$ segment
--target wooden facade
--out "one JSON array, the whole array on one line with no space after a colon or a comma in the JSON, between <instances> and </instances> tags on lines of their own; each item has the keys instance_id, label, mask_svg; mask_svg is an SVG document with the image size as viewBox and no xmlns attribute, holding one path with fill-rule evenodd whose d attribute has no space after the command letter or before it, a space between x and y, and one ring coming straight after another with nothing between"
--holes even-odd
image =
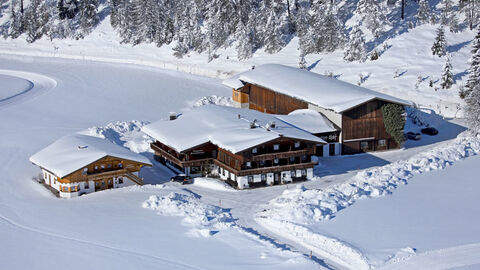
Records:
<instances>
[{"instance_id":1,"label":"wooden facade","mask_svg":"<svg viewBox=\"0 0 480 270\"><path fill-rule=\"evenodd\" d=\"M352 154L356 153L390 149L394 148L398 148L398 144L393 139L391 135L385 129L381 107L388 102L378 100L373 100L351 109L343 113L342 118L342 134L343 148L342 152L345 154Z\"/></svg>"},{"instance_id":2,"label":"wooden facade","mask_svg":"<svg viewBox=\"0 0 480 270\"><path fill-rule=\"evenodd\" d=\"M376 99L363 104L342 113L341 139L342 147L342 154L352 154L364 152L390 149L400 147L386 131L384 125L381 107L388 102ZM273 114L287 114L295 110L308 108L308 103L299 99L285 95L263 87L248 83L243 87L234 91L234 100L238 102L244 103L248 102L248 107L261 112ZM326 134L313 134L321 137ZM238 95L236 100L235 95ZM317 154L321 152L317 151Z\"/></svg>"},{"instance_id":3,"label":"wooden facade","mask_svg":"<svg viewBox=\"0 0 480 270\"><path fill-rule=\"evenodd\" d=\"M287 114L293 111L300 109L308 109L308 103L274 91L255 85L251 84L247 84L241 88L236 91L234 91L233 99L238 102L242 103L249 102L249 108L262 112L273 114ZM236 92L242 94L241 98L236 97Z\"/></svg>"},{"instance_id":4,"label":"wooden facade","mask_svg":"<svg viewBox=\"0 0 480 270\"><path fill-rule=\"evenodd\" d=\"M162 163L169 162L174 165L179 169L198 167L201 172L206 173L203 169L209 168L213 165L228 171L239 177L255 174L278 173L283 171L300 170L309 168L313 168L315 164L311 162L311 157L314 153L315 149L315 143L304 141L300 141L283 137L281 137L266 143L256 146L237 153L233 153L225 149L216 146L210 143L204 144L180 153L168 146L158 141L151 144L151 148L155 151L156 159ZM202 157L192 158L192 152L201 151L205 153ZM228 179L233 181L235 179Z\"/></svg>"}]
</instances>

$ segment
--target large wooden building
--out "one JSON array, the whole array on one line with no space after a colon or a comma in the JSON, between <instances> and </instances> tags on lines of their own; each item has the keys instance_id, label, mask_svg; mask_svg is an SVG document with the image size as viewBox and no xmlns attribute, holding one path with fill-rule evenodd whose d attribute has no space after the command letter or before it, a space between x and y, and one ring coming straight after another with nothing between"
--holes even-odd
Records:
<instances>
[{"instance_id":1,"label":"large wooden building","mask_svg":"<svg viewBox=\"0 0 480 270\"><path fill-rule=\"evenodd\" d=\"M305 124L316 123L316 130L322 133L336 131L335 127L321 115L315 112L307 111L300 111L289 116L278 117L252 110L211 105L207 105L184 113L177 118L170 120L160 120L142 128L143 132L157 140L150 146L154 150L156 159L177 172L193 176L209 174L217 176L234 186L241 189L259 185L270 185L312 178L315 161L311 158L315 153L316 146L326 144L326 142L292 123L300 122Z\"/></svg>"},{"instance_id":2,"label":"large wooden building","mask_svg":"<svg viewBox=\"0 0 480 270\"><path fill-rule=\"evenodd\" d=\"M315 134L328 141L331 145L318 151L317 155L348 154L396 148L400 147L385 129L381 107L389 102L410 107L410 102L388 95L377 92L332 78L304 70L275 64L267 64L255 68L224 81L223 84L233 88L232 95L236 107L247 108L271 114L287 114L300 109L308 109L316 111L323 115L338 128L338 133L322 134Z\"/></svg>"},{"instance_id":3,"label":"large wooden building","mask_svg":"<svg viewBox=\"0 0 480 270\"><path fill-rule=\"evenodd\" d=\"M58 191L59 196L67 198L76 197L84 194L102 190L123 187L131 185L143 185L143 179L138 176L138 173L143 166L153 166L147 158L103 139L85 135L76 134L63 137L53 143L30 157L30 161L39 166L42 170L41 177L46 185Z\"/></svg>"}]
</instances>

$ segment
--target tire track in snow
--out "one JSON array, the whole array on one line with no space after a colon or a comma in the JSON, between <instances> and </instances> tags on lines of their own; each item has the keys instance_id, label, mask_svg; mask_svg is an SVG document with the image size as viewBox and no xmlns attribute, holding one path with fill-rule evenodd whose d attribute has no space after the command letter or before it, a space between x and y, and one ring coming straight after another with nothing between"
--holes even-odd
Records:
<instances>
[{"instance_id":1,"label":"tire track in snow","mask_svg":"<svg viewBox=\"0 0 480 270\"><path fill-rule=\"evenodd\" d=\"M74 242L106 249L128 254L129 255L133 255L141 257L144 257L160 261L170 267L175 267L176 269L197 270L204 270L206 269L183 263L152 255L130 250L106 245L85 240L73 238L53 233L42 231L19 223L15 221L0 214L0 220L2 220L6 223L18 228L31 232L40 234L51 237Z\"/></svg>"},{"instance_id":2,"label":"tire track in snow","mask_svg":"<svg viewBox=\"0 0 480 270\"><path fill-rule=\"evenodd\" d=\"M5 107L11 105L30 99L34 98L39 95L49 91L51 89L56 87L57 83L54 79L37 73L27 72L23 71L13 70L0 69L0 74L18 78L23 79L30 83L30 87L18 93L8 97L0 99L0 109Z\"/></svg>"}]
</instances>

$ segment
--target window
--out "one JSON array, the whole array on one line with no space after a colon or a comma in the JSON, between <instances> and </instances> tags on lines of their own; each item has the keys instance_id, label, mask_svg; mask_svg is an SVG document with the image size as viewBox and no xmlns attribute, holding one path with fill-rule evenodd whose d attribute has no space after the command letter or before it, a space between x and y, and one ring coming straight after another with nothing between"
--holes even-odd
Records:
<instances>
[{"instance_id":1,"label":"window","mask_svg":"<svg viewBox=\"0 0 480 270\"><path fill-rule=\"evenodd\" d=\"M291 177L296 177L296 171L294 170L292 170L290 174L291 174Z\"/></svg>"},{"instance_id":2,"label":"window","mask_svg":"<svg viewBox=\"0 0 480 270\"><path fill-rule=\"evenodd\" d=\"M260 160L259 162L260 166L265 166L265 161L264 160Z\"/></svg>"},{"instance_id":3,"label":"window","mask_svg":"<svg viewBox=\"0 0 480 270\"><path fill-rule=\"evenodd\" d=\"M105 187L105 181L102 181L101 184L101 188L104 189Z\"/></svg>"},{"instance_id":4,"label":"window","mask_svg":"<svg viewBox=\"0 0 480 270\"><path fill-rule=\"evenodd\" d=\"M300 142L295 142L294 146L295 148L299 148L300 146Z\"/></svg>"},{"instance_id":5,"label":"window","mask_svg":"<svg viewBox=\"0 0 480 270\"><path fill-rule=\"evenodd\" d=\"M274 146L273 144L273 149L274 151L278 151L279 149L279 144L275 144Z\"/></svg>"},{"instance_id":6,"label":"window","mask_svg":"<svg viewBox=\"0 0 480 270\"><path fill-rule=\"evenodd\" d=\"M265 175L267 174L262 174L261 176L261 180L264 181L266 181L267 176Z\"/></svg>"},{"instance_id":7,"label":"window","mask_svg":"<svg viewBox=\"0 0 480 270\"><path fill-rule=\"evenodd\" d=\"M99 168L97 165L93 168L96 170L100 169Z\"/></svg>"},{"instance_id":8,"label":"window","mask_svg":"<svg viewBox=\"0 0 480 270\"><path fill-rule=\"evenodd\" d=\"M307 171L304 169L302 169L301 172L302 177L305 177L307 175Z\"/></svg>"},{"instance_id":9,"label":"window","mask_svg":"<svg viewBox=\"0 0 480 270\"><path fill-rule=\"evenodd\" d=\"M290 162L291 163L295 162L295 157L293 156L289 158Z\"/></svg>"},{"instance_id":10,"label":"window","mask_svg":"<svg viewBox=\"0 0 480 270\"><path fill-rule=\"evenodd\" d=\"M123 178L119 177L121 178L118 178L118 182L119 184L123 184Z\"/></svg>"},{"instance_id":11,"label":"window","mask_svg":"<svg viewBox=\"0 0 480 270\"><path fill-rule=\"evenodd\" d=\"M362 150L368 150L368 146L369 148L368 142L363 141L363 142L360 143L360 146Z\"/></svg>"},{"instance_id":12,"label":"window","mask_svg":"<svg viewBox=\"0 0 480 270\"><path fill-rule=\"evenodd\" d=\"M118 165L119 168L122 168L123 166L122 162L121 164L120 162Z\"/></svg>"},{"instance_id":13,"label":"window","mask_svg":"<svg viewBox=\"0 0 480 270\"><path fill-rule=\"evenodd\" d=\"M274 160L274 164L278 164L279 163L279 159L277 158L275 159Z\"/></svg>"},{"instance_id":14,"label":"window","mask_svg":"<svg viewBox=\"0 0 480 270\"><path fill-rule=\"evenodd\" d=\"M84 189L89 189L89 183L87 180L84 184Z\"/></svg>"},{"instance_id":15,"label":"window","mask_svg":"<svg viewBox=\"0 0 480 270\"><path fill-rule=\"evenodd\" d=\"M239 166L239 162L236 158L235 160L235 168L238 168Z\"/></svg>"},{"instance_id":16,"label":"window","mask_svg":"<svg viewBox=\"0 0 480 270\"><path fill-rule=\"evenodd\" d=\"M82 173L83 175L87 175L88 171L88 168L83 168L83 172Z\"/></svg>"},{"instance_id":17,"label":"window","mask_svg":"<svg viewBox=\"0 0 480 270\"><path fill-rule=\"evenodd\" d=\"M246 167L251 167L251 162L246 162Z\"/></svg>"},{"instance_id":18,"label":"window","mask_svg":"<svg viewBox=\"0 0 480 270\"><path fill-rule=\"evenodd\" d=\"M253 182L253 176L248 176L248 182Z\"/></svg>"},{"instance_id":19,"label":"window","mask_svg":"<svg viewBox=\"0 0 480 270\"><path fill-rule=\"evenodd\" d=\"M301 158L302 161L306 161L307 160L307 156L306 155L302 155Z\"/></svg>"},{"instance_id":20,"label":"window","mask_svg":"<svg viewBox=\"0 0 480 270\"><path fill-rule=\"evenodd\" d=\"M221 169L222 168L218 167L218 174L221 174Z\"/></svg>"},{"instance_id":21,"label":"window","mask_svg":"<svg viewBox=\"0 0 480 270\"><path fill-rule=\"evenodd\" d=\"M253 154L256 154L258 152L257 148L253 148L252 151Z\"/></svg>"},{"instance_id":22,"label":"window","mask_svg":"<svg viewBox=\"0 0 480 270\"><path fill-rule=\"evenodd\" d=\"M47 174L48 173L44 172L44 179L47 179Z\"/></svg>"},{"instance_id":23,"label":"window","mask_svg":"<svg viewBox=\"0 0 480 270\"><path fill-rule=\"evenodd\" d=\"M102 170L105 169L105 165L101 164L103 165L100 166Z\"/></svg>"},{"instance_id":24,"label":"window","mask_svg":"<svg viewBox=\"0 0 480 270\"><path fill-rule=\"evenodd\" d=\"M386 140L384 139L380 139L382 140L378 140L378 146L382 147L386 146Z\"/></svg>"},{"instance_id":25,"label":"window","mask_svg":"<svg viewBox=\"0 0 480 270\"><path fill-rule=\"evenodd\" d=\"M108 168L110 169L112 166L111 164L108 164L107 167Z\"/></svg>"}]
</instances>

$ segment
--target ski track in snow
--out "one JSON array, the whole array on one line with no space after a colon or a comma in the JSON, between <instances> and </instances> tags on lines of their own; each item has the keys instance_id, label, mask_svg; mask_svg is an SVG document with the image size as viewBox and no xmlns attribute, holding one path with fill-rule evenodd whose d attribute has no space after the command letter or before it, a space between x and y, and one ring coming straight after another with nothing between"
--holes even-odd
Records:
<instances>
[{"instance_id":1,"label":"ski track in snow","mask_svg":"<svg viewBox=\"0 0 480 270\"><path fill-rule=\"evenodd\" d=\"M11 96L0 99L0 109L10 105L30 99L34 98L39 95L45 93L51 89L55 88L57 84L55 80L47 76L36 73L21 71L0 69L0 74L11 76L26 80L30 85L28 88L22 91Z\"/></svg>"},{"instance_id":2,"label":"ski track in snow","mask_svg":"<svg viewBox=\"0 0 480 270\"><path fill-rule=\"evenodd\" d=\"M65 240L97 247L101 248L115 251L129 255L133 255L153 259L160 261L170 267L174 267L178 269L201 270L205 269L197 267L183 263L156 256L135 251L122 248L115 247L80 239L73 238L49 232L47 232L31 227L21 224L7 217L0 215L0 219L9 224L15 227L31 232L40 234L51 237Z\"/></svg>"}]
</instances>

